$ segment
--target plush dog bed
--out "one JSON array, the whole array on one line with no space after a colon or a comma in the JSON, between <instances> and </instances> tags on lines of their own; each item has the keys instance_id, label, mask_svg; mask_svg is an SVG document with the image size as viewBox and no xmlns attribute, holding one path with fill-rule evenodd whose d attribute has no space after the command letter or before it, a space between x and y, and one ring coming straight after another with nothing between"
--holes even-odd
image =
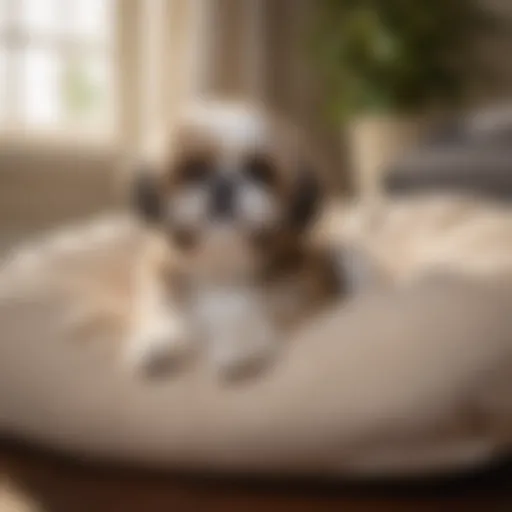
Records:
<instances>
[{"instance_id":1,"label":"plush dog bed","mask_svg":"<svg viewBox=\"0 0 512 512\"><path fill-rule=\"evenodd\" d=\"M512 290L500 285L433 279L400 291L377 291L340 304L307 327L296 339L287 340L286 353L264 377L224 385L200 358L161 381L145 381L120 366L119 345L130 295L129 271L140 236L126 217L94 222L86 227L43 240L8 254L0 272L0 427L2 434L32 441L74 455L183 470L298 475L359 476L422 474L471 467L507 453L512 435L512 314Z\"/></svg>"}]
</instances>

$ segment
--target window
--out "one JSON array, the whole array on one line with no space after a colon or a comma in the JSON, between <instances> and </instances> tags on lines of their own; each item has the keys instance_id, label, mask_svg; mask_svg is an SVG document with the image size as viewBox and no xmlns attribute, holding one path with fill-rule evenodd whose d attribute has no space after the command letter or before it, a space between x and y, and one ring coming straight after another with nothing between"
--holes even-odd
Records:
<instances>
[{"instance_id":1,"label":"window","mask_svg":"<svg viewBox=\"0 0 512 512\"><path fill-rule=\"evenodd\" d=\"M117 116L117 108L115 48L115 0L0 0L0 134L17 133L32 135L42 134L83 136L87 135L106 138L114 134Z\"/></svg>"}]
</instances>

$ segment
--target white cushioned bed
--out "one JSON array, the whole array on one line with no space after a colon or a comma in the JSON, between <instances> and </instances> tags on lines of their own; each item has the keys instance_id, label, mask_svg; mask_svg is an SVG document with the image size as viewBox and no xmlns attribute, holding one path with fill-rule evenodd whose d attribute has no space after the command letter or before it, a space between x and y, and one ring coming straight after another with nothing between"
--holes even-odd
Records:
<instances>
[{"instance_id":1,"label":"white cushioned bed","mask_svg":"<svg viewBox=\"0 0 512 512\"><path fill-rule=\"evenodd\" d=\"M74 455L112 459L155 467L206 471L339 476L409 475L471 467L507 453L512 435L512 291L505 286L438 279L398 291L376 291L334 307L288 343L285 355L265 376L237 384L223 385L200 359L162 381L145 381L124 370L118 362L120 326L131 293L127 276L139 235L124 217L92 221L89 226L35 242L8 255L0 273L0 430L3 434L33 441ZM76 331L70 327L82 311L94 312L96 306L108 315L97 318L96 329Z\"/></svg>"}]
</instances>

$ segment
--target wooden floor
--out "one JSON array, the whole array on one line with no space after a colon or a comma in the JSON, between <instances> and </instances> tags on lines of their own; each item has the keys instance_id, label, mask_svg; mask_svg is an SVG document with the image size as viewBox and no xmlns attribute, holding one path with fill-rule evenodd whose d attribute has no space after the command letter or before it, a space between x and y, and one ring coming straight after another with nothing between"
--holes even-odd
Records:
<instances>
[{"instance_id":1,"label":"wooden floor","mask_svg":"<svg viewBox=\"0 0 512 512\"><path fill-rule=\"evenodd\" d=\"M512 510L512 464L506 464L486 472L439 482L385 485L380 484L350 485L338 483L298 482L277 483L219 479L149 473L126 468L98 467L11 445L0 445L0 474L12 483L16 491L27 496L41 506L41 510L49 512L144 512L161 511L192 512L241 511L321 511L338 510L346 512L410 512L432 511L439 512L476 511L507 512ZM2 508L0 512L12 512Z\"/></svg>"}]
</instances>

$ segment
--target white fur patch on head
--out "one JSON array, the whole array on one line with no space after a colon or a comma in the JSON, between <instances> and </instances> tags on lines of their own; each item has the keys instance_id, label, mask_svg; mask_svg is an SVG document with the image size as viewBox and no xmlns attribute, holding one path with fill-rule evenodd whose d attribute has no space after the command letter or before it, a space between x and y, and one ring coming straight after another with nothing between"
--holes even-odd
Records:
<instances>
[{"instance_id":1,"label":"white fur patch on head","mask_svg":"<svg viewBox=\"0 0 512 512\"><path fill-rule=\"evenodd\" d=\"M196 103L184 110L182 120L200 130L202 129L210 133L219 135L219 140L227 150L234 148L256 146L263 144L267 135L267 123L264 115L258 110L242 103L230 103L210 101Z\"/></svg>"}]
</instances>

